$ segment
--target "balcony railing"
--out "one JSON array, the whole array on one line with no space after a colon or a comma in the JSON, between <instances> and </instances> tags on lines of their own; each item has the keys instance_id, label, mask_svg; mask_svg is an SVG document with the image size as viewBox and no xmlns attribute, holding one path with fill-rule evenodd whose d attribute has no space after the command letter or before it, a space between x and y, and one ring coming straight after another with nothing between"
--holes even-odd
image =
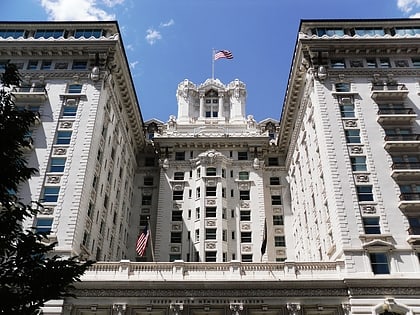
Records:
<instances>
[{"instance_id":1,"label":"balcony railing","mask_svg":"<svg viewBox=\"0 0 420 315\"><path fill-rule=\"evenodd\" d=\"M400 198L401 201L420 201L420 192L411 192L407 193L401 193Z\"/></svg>"},{"instance_id":2,"label":"balcony railing","mask_svg":"<svg viewBox=\"0 0 420 315\"><path fill-rule=\"evenodd\" d=\"M395 170L420 170L420 162L394 162L392 165L392 169Z\"/></svg>"},{"instance_id":3,"label":"balcony railing","mask_svg":"<svg viewBox=\"0 0 420 315\"><path fill-rule=\"evenodd\" d=\"M378 111L378 115L402 115L415 114L414 110L411 108L396 108L392 109L379 109Z\"/></svg>"},{"instance_id":4,"label":"balcony railing","mask_svg":"<svg viewBox=\"0 0 420 315\"><path fill-rule=\"evenodd\" d=\"M44 86L22 86L24 87L20 87L16 88L13 92L13 96L19 101L20 100L30 100L39 101L46 100L48 96L47 91Z\"/></svg>"},{"instance_id":5,"label":"balcony railing","mask_svg":"<svg viewBox=\"0 0 420 315\"><path fill-rule=\"evenodd\" d=\"M372 99L379 100L404 100L407 96L409 92L404 84L393 84L387 83L389 84L381 83L377 83L372 85L372 91L371 95Z\"/></svg>"},{"instance_id":6,"label":"balcony railing","mask_svg":"<svg viewBox=\"0 0 420 315\"><path fill-rule=\"evenodd\" d=\"M420 141L420 134L402 134L398 135L386 135L384 139L386 141Z\"/></svg>"},{"instance_id":7,"label":"balcony railing","mask_svg":"<svg viewBox=\"0 0 420 315\"><path fill-rule=\"evenodd\" d=\"M405 122L410 123L414 121L416 119L417 115L413 109L411 108L382 108L384 109L379 109L377 113L378 117L378 121L379 123L394 122L400 122L404 123Z\"/></svg>"}]
</instances>

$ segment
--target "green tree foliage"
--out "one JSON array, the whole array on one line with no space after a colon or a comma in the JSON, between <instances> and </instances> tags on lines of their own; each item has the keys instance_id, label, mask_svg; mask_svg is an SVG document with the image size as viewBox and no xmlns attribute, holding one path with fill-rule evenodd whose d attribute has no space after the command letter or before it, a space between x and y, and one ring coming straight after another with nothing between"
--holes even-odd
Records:
<instances>
[{"instance_id":1,"label":"green tree foliage","mask_svg":"<svg viewBox=\"0 0 420 315\"><path fill-rule=\"evenodd\" d=\"M16 66L12 64L7 64L4 72L1 76L0 99L0 296L2 301L0 305L0 314L38 314L46 301L54 299L59 299L69 295L69 290L75 281L80 281L80 277L92 263L91 261L85 262L79 262L77 257L65 258L54 255L53 249L56 244L48 241L48 235L44 233L39 233L34 230L24 230L22 224L26 220L35 218L42 208L39 203L33 202L29 205L24 204L17 199L15 194L20 184L28 180L37 170L28 167L22 149L30 144L31 139L27 136L31 125L36 119L35 113L17 109L14 103L13 88L18 87L20 83L20 78Z\"/></svg>"}]
</instances>

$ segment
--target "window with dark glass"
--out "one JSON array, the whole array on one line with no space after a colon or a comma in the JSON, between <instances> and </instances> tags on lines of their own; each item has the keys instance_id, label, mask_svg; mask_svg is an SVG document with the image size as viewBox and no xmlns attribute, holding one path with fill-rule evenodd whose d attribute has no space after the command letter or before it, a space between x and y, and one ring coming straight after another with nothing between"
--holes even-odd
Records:
<instances>
[{"instance_id":1,"label":"window with dark glass","mask_svg":"<svg viewBox=\"0 0 420 315\"><path fill-rule=\"evenodd\" d=\"M352 171L367 171L366 161L366 157L364 156L353 156L355 157L350 157L352 169Z\"/></svg>"},{"instance_id":2,"label":"window with dark glass","mask_svg":"<svg viewBox=\"0 0 420 315\"><path fill-rule=\"evenodd\" d=\"M240 181L241 180L249 180L249 172L247 171L239 171L238 176Z\"/></svg>"},{"instance_id":3,"label":"window with dark glass","mask_svg":"<svg viewBox=\"0 0 420 315\"><path fill-rule=\"evenodd\" d=\"M283 215L273 215L273 225L283 225L284 223L283 219Z\"/></svg>"},{"instance_id":4,"label":"window with dark glass","mask_svg":"<svg viewBox=\"0 0 420 315\"><path fill-rule=\"evenodd\" d=\"M253 260L253 255L251 254L242 254L241 257L241 261L244 262L252 262Z\"/></svg>"},{"instance_id":5,"label":"window with dark glass","mask_svg":"<svg viewBox=\"0 0 420 315\"><path fill-rule=\"evenodd\" d=\"M51 70L52 68L52 62L49 60L45 60L41 62L41 70Z\"/></svg>"},{"instance_id":6,"label":"window with dark glass","mask_svg":"<svg viewBox=\"0 0 420 315\"><path fill-rule=\"evenodd\" d=\"M205 239L208 240L215 240L217 236L217 233L216 235L217 229L215 228L206 228L205 231Z\"/></svg>"},{"instance_id":7,"label":"window with dark glass","mask_svg":"<svg viewBox=\"0 0 420 315\"><path fill-rule=\"evenodd\" d=\"M217 213L217 208L215 207L206 207L205 212L206 217L216 217Z\"/></svg>"},{"instance_id":8,"label":"window with dark glass","mask_svg":"<svg viewBox=\"0 0 420 315\"><path fill-rule=\"evenodd\" d=\"M154 178L150 176L146 176L145 178L144 176L143 182L144 186L153 186L154 182Z\"/></svg>"},{"instance_id":9,"label":"window with dark glass","mask_svg":"<svg viewBox=\"0 0 420 315\"><path fill-rule=\"evenodd\" d=\"M280 177L270 177L270 185L280 185Z\"/></svg>"},{"instance_id":10,"label":"window with dark glass","mask_svg":"<svg viewBox=\"0 0 420 315\"><path fill-rule=\"evenodd\" d=\"M374 274L389 274L390 272L389 267L388 258L386 253L378 252L374 252L376 253L371 253L369 254L371 263L372 270Z\"/></svg>"},{"instance_id":11,"label":"window with dark glass","mask_svg":"<svg viewBox=\"0 0 420 315\"><path fill-rule=\"evenodd\" d=\"M145 166L146 166L150 167L155 166L155 158L153 157L146 157L145 160Z\"/></svg>"},{"instance_id":12,"label":"window with dark glass","mask_svg":"<svg viewBox=\"0 0 420 315\"><path fill-rule=\"evenodd\" d=\"M207 167L206 170L206 176L216 176L216 168L214 167Z\"/></svg>"},{"instance_id":13,"label":"window with dark glass","mask_svg":"<svg viewBox=\"0 0 420 315\"><path fill-rule=\"evenodd\" d=\"M275 236L274 239L275 247L282 247L286 246L285 239L285 237L283 236Z\"/></svg>"},{"instance_id":14,"label":"window with dark glass","mask_svg":"<svg viewBox=\"0 0 420 315\"><path fill-rule=\"evenodd\" d=\"M172 221L182 221L182 210L172 210Z\"/></svg>"},{"instance_id":15,"label":"window with dark glass","mask_svg":"<svg viewBox=\"0 0 420 315\"><path fill-rule=\"evenodd\" d=\"M381 234L379 221L379 217L364 217L363 219L363 223L364 231L366 234Z\"/></svg>"},{"instance_id":16,"label":"window with dark glass","mask_svg":"<svg viewBox=\"0 0 420 315\"><path fill-rule=\"evenodd\" d=\"M251 243L252 241L252 232L241 232L241 243Z\"/></svg>"},{"instance_id":17,"label":"window with dark glass","mask_svg":"<svg viewBox=\"0 0 420 315\"><path fill-rule=\"evenodd\" d=\"M271 198L271 204L274 205L282 205L282 200L280 195L272 195Z\"/></svg>"},{"instance_id":18,"label":"window with dark glass","mask_svg":"<svg viewBox=\"0 0 420 315\"><path fill-rule=\"evenodd\" d=\"M239 153L238 151L238 160L248 160L248 152L244 151L240 151Z\"/></svg>"},{"instance_id":19,"label":"window with dark glass","mask_svg":"<svg viewBox=\"0 0 420 315\"><path fill-rule=\"evenodd\" d=\"M4 38L8 38L10 37L14 39L16 39L20 37L23 37L25 33L23 29L1 29L0 32L0 37Z\"/></svg>"},{"instance_id":20,"label":"window with dark glass","mask_svg":"<svg viewBox=\"0 0 420 315\"><path fill-rule=\"evenodd\" d=\"M38 67L38 60L29 60L28 64L27 65L27 70L36 70Z\"/></svg>"},{"instance_id":21,"label":"window with dark glass","mask_svg":"<svg viewBox=\"0 0 420 315\"><path fill-rule=\"evenodd\" d=\"M72 66L72 70L86 70L87 68L87 61L85 60L75 60L74 62L73 60Z\"/></svg>"},{"instance_id":22,"label":"window with dark glass","mask_svg":"<svg viewBox=\"0 0 420 315\"><path fill-rule=\"evenodd\" d=\"M239 193L239 199L242 200L250 200L250 191L248 190L240 190Z\"/></svg>"},{"instance_id":23,"label":"window with dark glass","mask_svg":"<svg viewBox=\"0 0 420 315\"><path fill-rule=\"evenodd\" d=\"M56 39L62 36L64 36L64 30L62 29L55 29L57 30L49 29L39 29L38 31L37 29L33 37L37 39L42 37L45 38L54 38Z\"/></svg>"},{"instance_id":24,"label":"window with dark glass","mask_svg":"<svg viewBox=\"0 0 420 315\"><path fill-rule=\"evenodd\" d=\"M376 59L372 58L368 58L366 61L367 63L367 67L370 68L377 68L377 63Z\"/></svg>"},{"instance_id":25,"label":"window with dark glass","mask_svg":"<svg viewBox=\"0 0 420 315\"><path fill-rule=\"evenodd\" d=\"M62 116L65 117L74 117L76 116L78 107L76 106L64 106Z\"/></svg>"},{"instance_id":26,"label":"window with dark glass","mask_svg":"<svg viewBox=\"0 0 420 315\"><path fill-rule=\"evenodd\" d=\"M331 62L331 68L336 69L342 69L346 68L345 60L343 59L332 59Z\"/></svg>"},{"instance_id":27,"label":"window with dark glass","mask_svg":"<svg viewBox=\"0 0 420 315\"><path fill-rule=\"evenodd\" d=\"M82 84L70 84L68 87L68 93L72 93L76 94L81 93L82 89Z\"/></svg>"},{"instance_id":28,"label":"window with dark glass","mask_svg":"<svg viewBox=\"0 0 420 315\"><path fill-rule=\"evenodd\" d=\"M345 129L345 134L347 144L348 143L361 143L360 132L360 130L356 129L347 129L346 131Z\"/></svg>"},{"instance_id":29,"label":"window with dark glass","mask_svg":"<svg viewBox=\"0 0 420 315\"><path fill-rule=\"evenodd\" d=\"M340 104L340 111L341 117L346 118L354 118L355 116L355 111L354 104Z\"/></svg>"},{"instance_id":30,"label":"window with dark glass","mask_svg":"<svg viewBox=\"0 0 420 315\"><path fill-rule=\"evenodd\" d=\"M99 38L102 36L103 32L103 30L99 29L76 29L74 36L76 38L84 37L85 38L91 38L89 37Z\"/></svg>"},{"instance_id":31,"label":"window with dark glass","mask_svg":"<svg viewBox=\"0 0 420 315\"><path fill-rule=\"evenodd\" d=\"M338 92L350 92L351 88L350 83L346 82L340 82L335 84L335 91Z\"/></svg>"},{"instance_id":32,"label":"window with dark glass","mask_svg":"<svg viewBox=\"0 0 420 315\"><path fill-rule=\"evenodd\" d=\"M240 221L251 221L251 211L249 210L241 210L240 213Z\"/></svg>"},{"instance_id":33,"label":"window with dark glass","mask_svg":"<svg viewBox=\"0 0 420 315\"><path fill-rule=\"evenodd\" d=\"M184 172L175 172L174 175L174 180L184 180Z\"/></svg>"},{"instance_id":34,"label":"window with dark glass","mask_svg":"<svg viewBox=\"0 0 420 315\"><path fill-rule=\"evenodd\" d=\"M152 196L150 195L142 195L142 205L151 205L152 203Z\"/></svg>"},{"instance_id":35,"label":"window with dark glass","mask_svg":"<svg viewBox=\"0 0 420 315\"><path fill-rule=\"evenodd\" d=\"M177 151L179 152L175 152L175 160L185 160L185 151Z\"/></svg>"},{"instance_id":36,"label":"window with dark glass","mask_svg":"<svg viewBox=\"0 0 420 315\"><path fill-rule=\"evenodd\" d=\"M173 193L173 200L183 200L183 190L174 190Z\"/></svg>"},{"instance_id":37,"label":"window with dark glass","mask_svg":"<svg viewBox=\"0 0 420 315\"><path fill-rule=\"evenodd\" d=\"M49 172L63 172L65 167L66 159L67 158L51 158Z\"/></svg>"},{"instance_id":38,"label":"window with dark glass","mask_svg":"<svg viewBox=\"0 0 420 315\"><path fill-rule=\"evenodd\" d=\"M278 166L279 164L278 158L276 157L269 157L268 160L268 166Z\"/></svg>"},{"instance_id":39,"label":"window with dark glass","mask_svg":"<svg viewBox=\"0 0 420 315\"><path fill-rule=\"evenodd\" d=\"M205 261L208 262L216 262L217 252L215 251L206 251L205 254Z\"/></svg>"},{"instance_id":40,"label":"window with dark glass","mask_svg":"<svg viewBox=\"0 0 420 315\"><path fill-rule=\"evenodd\" d=\"M360 201L374 201L373 195L372 186L368 185L366 186L356 186L358 199Z\"/></svg>"},{"instance_id":41,"label":"window with dark glass","mask_svg":"<svg viewBox=\"0 0 420 315\"><path fill-rule=\"evenodd\" d=\"M216 196L216 187L214 186L210 186L206 187L206 196Z\"/></svg>"},{"instance_id":42,"label":"window with dark glass","mask_svg":"<svg viewBox=\"0 0 420 315\"><path fill-rule=\"evenodd\" d=\"M60 189L60 187L44 187L44 191L42 201L45 202L57 202Z\"/></svg>"},{"instance_id":43,"label":"window with dark glass","mask_svg":"<svg viewBox=\"0 0 420 315\"><path fill-rule=\"evenodd\" d=\"M72 132L70 131L58 131L57 134L56 140L55 144L64 145L70 144Z\"/></svg>"},{"instance_id":44,"label":"window with dark glass","mask_svg":"<svg viewBox=\"0 0 420 315\"><path fill-rule=\"evenodd\" d=\"M182 243L182 232L171 232L171 243Z\"/></svg>"},{"instance_id":45,"label":"window with dark glass","mask_svg":"<svg viewBox=\"0 0 420 315\"><path fill-rule=\"evenodd\" d=\"M37 233L47 233L51 232L53 220L53 218L45 218L39 217L36 219L35 228Z\"/></svg>"}]
</instances>

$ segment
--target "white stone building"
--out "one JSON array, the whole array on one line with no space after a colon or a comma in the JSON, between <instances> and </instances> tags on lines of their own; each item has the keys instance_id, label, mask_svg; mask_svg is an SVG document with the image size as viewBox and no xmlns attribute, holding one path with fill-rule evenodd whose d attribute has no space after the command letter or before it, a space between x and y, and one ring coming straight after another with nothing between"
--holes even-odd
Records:
<instances>
[{"instance_id":1,"label":"white stone building","mask_svg":"<svg viewBox=\"0 0 420 315\"><path fill-rule=\"evenodd\" d=\"M18 192L27 202L34 199L44 201L45 213L32 222L36 228L50 230L58 242L58 252L99 259L98 263L85 274L74 290L76 297L48 303L44 311L50 314L70 314L219 315L231 313L237 315L303 315L358 314L411 315L420 314L420 162L420 98L420 19L389 20L303 20L300 25L285 98L279 122L273 119L256 122L245 111L246 85L238 79L226 84L211 78L198 86L185 79L177 88L178 114L165 122L155 119L143 123L116 23L2 23L0 30L0 63L9 60L18 64L28 86L15 93L18 104L40 113L40 121L33 130L34 149L28 153L30 164L41 171ZM145 258L135 257L134 248L137 236L148 220L152 232ZM260 250L265 237L267 241L265 251Z\"/></svg>"}]
</instances>

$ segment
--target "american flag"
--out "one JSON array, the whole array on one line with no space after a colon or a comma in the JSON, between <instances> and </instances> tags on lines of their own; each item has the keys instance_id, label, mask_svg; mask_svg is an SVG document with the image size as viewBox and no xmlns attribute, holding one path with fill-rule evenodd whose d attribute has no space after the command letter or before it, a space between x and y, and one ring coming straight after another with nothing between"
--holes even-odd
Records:
<instances>
[{"instance_id":1,"label":"american flag","mask_svg":"<svg viewBox=\"0 0 420 315\"><path fill-rule=\"evenodd\" d=\"M217 60L222 58L233 59L233 54L228 50L221 50L216 53L215 52L214 59L215 60Z\"/></svg>"},{"instance_id":2,"label":"american flag","mask_svg":"<svg viewBox=\"0 0 420 315\"><path fill-rule=\"evenodd\" d=\"M148 224L146 224L145 228L139 236L136 243L136 251L139 256L143 256L145 252L147 245L150 232L149 227L148 229Z\"/></svg>"}]
</instances>

